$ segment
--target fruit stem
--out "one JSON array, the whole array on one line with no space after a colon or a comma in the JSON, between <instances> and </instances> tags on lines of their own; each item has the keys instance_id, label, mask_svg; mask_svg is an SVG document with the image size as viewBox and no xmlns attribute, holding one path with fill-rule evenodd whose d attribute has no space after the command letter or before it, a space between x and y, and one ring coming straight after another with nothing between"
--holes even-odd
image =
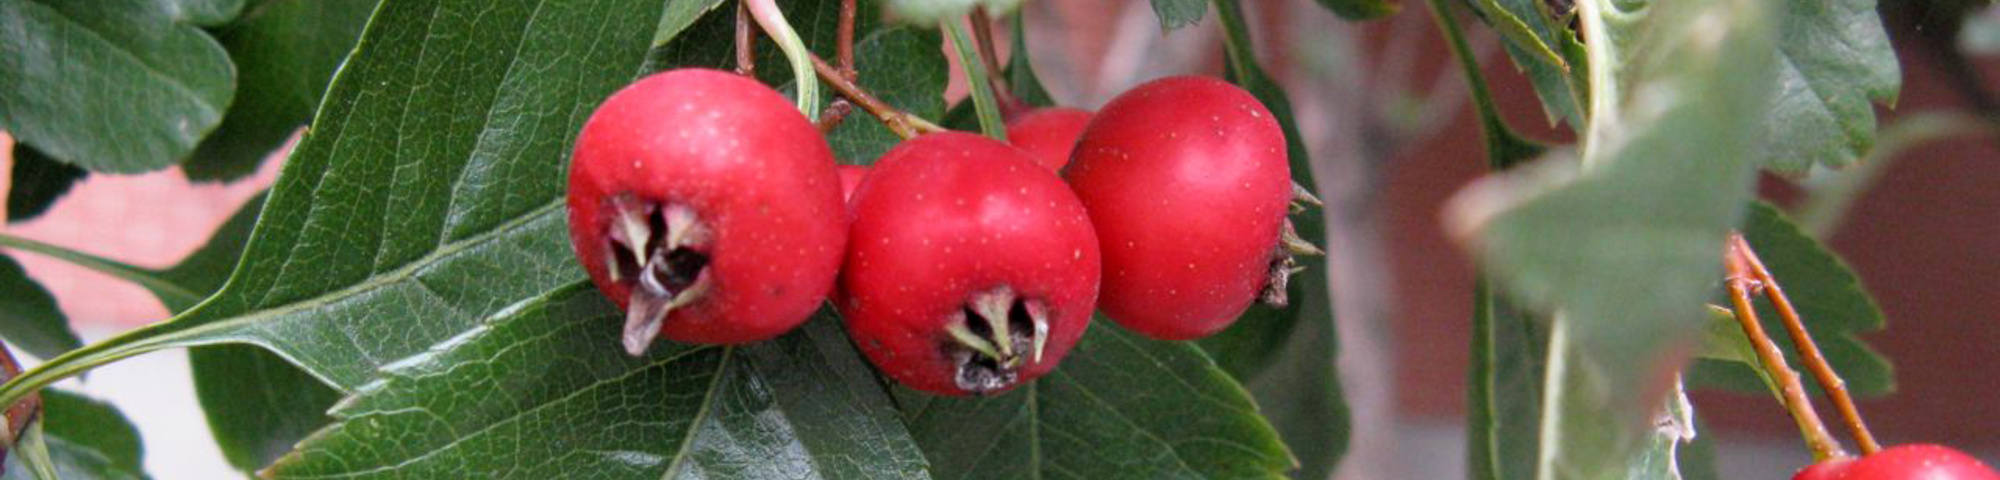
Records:
<instances>
[{"instance_id":1,"label":"fruit stem","mask_svg":"<svg viewBox=\"0 0 2000 480\"><path fill-rule=\"evenodd\" d=\"M990 73L963 25L965 19L948 19L941 23L959 60L959 65L965 75L982 133L992 138L1003 142L1007 140L1005 129L990 81Z\"/></svg>"},{"instance_id":2,"label":"fruit stem","mask_svg":"<svg viewBox=\"0 0 2000 480\"><path fill-rule=\"evenodd\" d=\"M1863 455L1873 454L1881 448L1862 418L1843 380L1832 368L1808 333L1800 316L1775 278L1763 264L1747 241L1739 234L1731 234L1732 253L1741 257L1741 261L1747 266L1754 279L1762 284L1764 293L1784 322L1787 332L1806 365L1839 412L1850 434L1858 444Z\"/></svg>"},{"instance_id":3,"label":"fruit stem","mask_svg":"<svg viewBox=\"0 0 2000 480\"><path fill-rule=\"evenodd\" d=\"M992 21L985 9L975 7L969 17L980 56L989 74L988 80L1003 119L1012 118L1022 107L1018 100L1013 97L1004 69L1000 64L992 29Z\"/></svg>"},{"instance_id":4,"label":"fruit stem","mask_svg":"<svg viewBox=\"0 0 2000 480\"><path fill-rule=\"evenodd\" d=\"M907 139L926 133L945 131L946 129L930 121L891 106L861 88L855 81L842 77L838 69L819 58L808 53L814 68L821 80L827 83L843 96L882 121L885 126L902 138Z\"/></svg>"},{"instance_id":5,"label":"fruit stem","mask_svg":"<svg viewBox=\"0 0 2000 480\"><path fill-rule=\"evenodd\" d=\"M797 94L797 104L802 113L810 119L816 116L818 105L818 82L813 81L813 66L808 58L810 54L803 42L786 20L774 0L742 0L755 20L769 36L773 38L787 57L792 66Z\"/></svg>"},{"instance_id":6,"label":"fruit stem","mask_svg":"<svg viewBox=\"0 0 2000 480\"><path fill-rule=\"evenodd\" d=\"M854 28L857 11L857 0L842 0L839 16L836 37L836 66L841 77L851 83L858 79L858 71L856 67L854 53ZM841 123L853 110L853 104L843 97L836 97L822 113L817 125L823 133L830 132Z\"/></svg>"},{"instance_id":7,"label":"fruit stem","mask_svg":"<svg viewBox=\"0 0 2000 480\"><path fill-rule=\"evenodd\" d=\"M1816 462L1846 456L1839 443L1827 430L1807 397L1798 375L1786 362L1782 353L1764 330L1751 299L1751 291L1764 287L1756 277L1735 243L1730 242L1725 256L1726 276L1725 286L1730 295L1735 316L1765 368L1780 386L1780 393L1786 408L1793 417L1804 438L1813 452Z\"/></svg>"},{"instance_id":8,"label":"fruit stem","mask_svg":"<svg viewBox=\"0 0 2000 480\"><path fill-rule=\"evenodd\" d=\"M748 7L748 2L738 2L736 10L735 23L735 72L746 77L755 77L755 57L754 53L755 31L752 27L752 20Z\"/></svg>"}]
</instances>

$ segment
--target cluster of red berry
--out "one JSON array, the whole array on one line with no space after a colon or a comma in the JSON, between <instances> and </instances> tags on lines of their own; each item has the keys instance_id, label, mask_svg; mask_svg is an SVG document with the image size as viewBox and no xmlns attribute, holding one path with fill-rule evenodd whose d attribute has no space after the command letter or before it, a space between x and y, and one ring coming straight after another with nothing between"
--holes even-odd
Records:
<instances>
[{"instance_id":1,"label":"cluster of red berry","mask_svg":"<svg viewBox=\"0 0 2000 480\"><path fill-rule=\"evenodd\" d=\"M1098 112L1049 107L1018 116L1007 127L1011 144L968 133L944 132L924 134L895 146L871 168L838 166L821 132L784 97L754 79L715 70L681 69L646 77L613 95L595 110L576 141L568 194L571 240L581 262L601 291L626 309L625 347L636 356L658 335L690 343L743 343L772 338L800 324L830 295L856 345L886 374L913 388L941 394L991 394L1025 383L1052 370L1083 334L1094 311L1149 337L1178 340L1204 337L1227 326L1256 300L1282 304L1286 276L1297 270L1291 255L1317 251L1294 235L1286 217L1298 195L1290 180L1285 138L1273 114L1243 89L1208 77L1175 77L1147 83L1119 96Z\"/></svg>"}]
</instances>

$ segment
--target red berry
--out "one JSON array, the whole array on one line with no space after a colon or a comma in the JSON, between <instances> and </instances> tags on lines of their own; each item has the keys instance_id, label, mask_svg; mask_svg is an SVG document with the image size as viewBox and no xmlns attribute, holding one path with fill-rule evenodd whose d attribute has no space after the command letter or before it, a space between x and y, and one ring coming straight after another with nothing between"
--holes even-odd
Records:
<instances>
[{"instance_id":1,"label":"red berry","mask_svg":"<svg viewBox=\"0 0 2000 480\"><path fill-rule=\"evenodd\" d=\"M854 219L841 287L844 297L836 302L856 343L881 370L904 384L920 390L949 395L997 393L1038 377L1053 369L1084 332L1091 315L1100 276L1098 245L1084 208L1055 174L1033 163L1018 149L981 136L945 131L906 141L886 154L857 189L851 204Z\"/></svg>"},{"instance_id":2,"label":"red berry","mask_svg":"<svg viewBox=\"0 0 2000 480\"><path fill-rule=\"evenodd\" d=\"M1030 158L1053 171L1060 171L1069 161L1079 137L1093 116L1090 111L1066 107L1049 107L1034 110L1007 123L1007 133L1009 142L1028 153Z\"/></svg>"},{"instance_id":3,"label":"red berry","mask_svg":"<svg viewBox=\"0 0 2000 480\"><path fill-rule=\"evenodd\" d=\"M752 79L715 70L681 69L650 76L620 90L597 108L579 135L572 161L568 197L571 239L580 261L600 290L627 310L624 340L628 352L642 353L657 333L676 341L696 343L742 343L775 337L802 322L818 307L834 284L845 241L845 215L831 151L819 132L786 98Z\"/></svg>"},{"instance_id":4,"label":"red berry","mask_svg":"<svg viewBox=\"0 0 2000 480\"><path fill-rule=\"evenodd\" d=\"M1284 135L1271 113L1246 91L1224 82L1206 77L1174 77L1146 83L1116 97L1099 112L1084 133L1065 175L1095 224L1105 262L1101 309L1120 324L1154 338L1177 340L1200 338L1227 327L1270 287L1283 292L1283 271L1291 267L1280 242L1292 193Z\"/></svg>"},{"instance_id":5,"label":"red berry","mask_svg":"<svg viewBox=\"0 0 2000 480\"><path fill-rule=\"evenodd\" d=\"M1831 460L1807 467L1796 474L1793 480L2000 480L2000 474L1970 455L1948 447L1929 444L1916 444L1891 447L1859 459L1846 458Z\"/></svg>"},{"instance_id":6,"label":"red berry","mask_svg":"<svg viewBox=\"0 0 2000 480\"><path fill-rule=\"evenodd\" d=\"M843 200L851 199L853 191L867 173L869 169L865 166L851 165L843 165L836 165L836 171L840 180L842 196Z\"/></svg>"}]
</instances>

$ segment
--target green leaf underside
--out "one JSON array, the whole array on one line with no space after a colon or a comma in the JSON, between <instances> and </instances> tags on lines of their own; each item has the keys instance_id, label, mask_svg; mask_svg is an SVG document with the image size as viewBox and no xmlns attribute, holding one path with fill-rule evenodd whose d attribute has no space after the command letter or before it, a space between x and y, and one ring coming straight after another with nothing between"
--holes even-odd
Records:
<instances>
[{"instance_id":1,"label":"green leaf underside","mask_svg":"<svg viewBox=\"0 0 2000 480\"><path fill-rule=\"evenodd\" d=\"M138 480L146 478L141 461L143 451L137 429L113 406L60 390L49 389L41 392L45 407L40 422L56 472L65 480ZM35 478L20 461L9 461L1 480L31 480Z\"/></svg>"},{"instance_id":2,"label":"green leaf underside","mask_svg":"<svg viewBox=\"0 0 2000 480\"><path fill-rule=\"evenodd\" d=\"M1671 1L1636 12L1617 10L1619 2L1590 0L1602 8L1602 22L1611 38L1596 46L1621 65L1600 65L1617 84L1596 87L1610 93L1608 106L1587 130L1596 143L1583 146L1583 171L1566 177L1552 172L1566 164L1544 164L1468 194L1475 200L1460 203L1458 223L1478 228L1477 245L1483 264L1501 289L1539 311L1554 312L1537 477L1547 479L1620 477L1639 449L1650 407L1658 403L1661 363L1677 359L1669 353L1697 339L1706 318L1702 308L1719 277L1723 241L1751 194L1761 99L1772 53L1771 26L1754 0Z\"/></svg>"},{"instance_id":3,"label":"green leaf underside","mask_svg":"<svg viewBox=\"0 0 2000 480\"><path fill-rule=\"evenodd\" d=\"M324 412L339 399L339 393L273 353L249 345L213 345L190 349L189 358L195 389L213 435L230 465L245 472L261 468L291 449L296 442L330 421ZM215 233L202 248L163 274L192 291L211 292L220 287L236 264L267 197L261 195L251 199Z\"/></svg>"},{"instance_id":4,"label":"green leaf underside","mask_svg":"<svg viewBox=\"0 0 2000 480\"><path fill-rule=\"evenodd\" d=\"M235 91L235 71L222 47L197 27L180 21L219 21L234 13L205 7L206 3L186 2L182 11L173 3L142 0L0 0L0 37L10 41L0 43L0 129L60 161L98 172L135 173L161 169L181 161L220 120Z\"/></svg>"},{"instance_id":5,"label":"green leaf underside","mask_svg":"<svg viewBox=\"0 0 2000 480\"><path fill-rule=\"evenodd\" d=\"M940 479L1040 479L1279 478L1295 464L1271 426L1262 419L1247 392L1188 343L1148 340L1115 326L1100 316L1058 369L1032 383L995 397L937 397L900 390L905 421Z\"/></svg>"},{"instance_id":6,"label":"green leaf underside","mask_svg":"<svg viewBox=\"0 0 2000 480\"><path fill-rule=\"evenodd\" d=\"M1767 121L1763 123L1765 168L1786 173L1802 173L1814 166L1843 167L1859 159L1873 146L1876 126L1873 102L1894 103L1901 85L1899 65L1876 9L1876 0L1783 0L1777 12L1783 20L1779 27L1775 91L1769 94Z\"/></svg>"},{"instance_id":7,"label":"green leaf underside","mask_svg":"<svg viewBox=\"0 0 2000 480\"><path fill-rule=\"evenodd\" d=\"M1526 480L1534 478L1541 410L1541 391L1545 378L1548 333L1545 324L1515 307L1503 297L1495 295L1489 283L1482 280L1475 285L1474 310L1468 396L1468 459L1470 478L1477 480Z\"/></svg>"},{"instance_id":8,"label":"green leaf underside","mask_svg":"<svg viewBox=\"0 0 2000 480\"><path fill-rule=\"evenodd\" d=\"M585 282L507 308L486 323L428 351L385 367L382 378L361 388L332 412L340 422L314 435L265 473L269 478L554 478L586 474L593 478L910 478L927 478L923 461L881 390L831 314L824 313L799 330L775 340L739 347L657 344L644 358L633 358L616 348L621 313Z\"/></svg>"},{"instance_id":9,"label":"green leaf underside","mask_svg":"<svg viewBox=\"0 0 2000 480\"><path fill-rule=\"evenodd\" d=\"M1256 303L1228 329L1196 343L1212 355L1223 369L1245 383L1301 463L1295 478L1315 479L1328 477L1345 453L1351 424L1336 365L1338 345L1325 257L1297 257L1305 270L1293 276L1288 287L1290 303L1281 309ZM1312 163L1301 137L1286 92L1255 63L1250 32L1239 5L1234 0L1215 2L1226 39L1229 79L1254 95L1271 111L1286 133L1292 182L1318 192L1312 173ZM1301 237L1322 245L1326 242L1323 211L1312 208L1290 217Z\"/></svg>"},{"instance_id":10,"label":"green leaf underside","mask_svg":"<svg viewBox=\"0 0 2000 480\"><path fill-rule=\"evenodd\" d=\"M239 72L238 93L219 126L199 144L181 169L193 181L232 181L251 174L301 126L309 120L335 70L351 51L377 0L264 0L232 23L215 31L217 39L229 53Z\"/></svg>"},{"instance_id":11,"label":"green leaf underside","mask_svg":"<svg viewBox=\"0 0 2000 480\"><path fill-rule=\"evenodd\" d=\"M6 255L0 253L0 338L10 345L38 358L46 359L80 346L81 341L71 328L52 295L38 283L30 278L18 262Z\"/></svg>"},{"instance_id":12,"label":"green leaf underside","mask_svg":"<svg viewBox=\"0 0 2000 480\"><path fill-rule=\"evenodd\" d=\"M1151 0L1151 5L1161 24L1163 30L1169 31L1197 23L1204 17L1209 7L1207 0Z\"/></svg>"},{"instance_id":13,"label":"green leaf underside","mask_svg":"<svg viewBox=\"0 0 2000 480\"><path fill-rule=\"evenodd\" d=\"M47 211L60 198L87 175L88 171L53 159L23 143L16 143L12 151L11 185L8 190L5 215L7 223L18 223L36 218Z\"/></svg>"},{"instance_id":14,"label":"green leaf underside","mask_svg":"<svg viewBox=\"0 0 2000 480\"><path fill-rule=\"evenodd\" d=\"M1882 329L1885 317L1856 276L1835 254L1804 232L1786 216L1769 203L1754 202L1743 224L1742 232L1794 304L1813 339L1836 372L1840 374L1851 393L1860 396L1881 396L1895 389L1891 365L1855 335ZM1740 363L1707 360L1697 363L1690 376L1690 384L1748 392L1766 391L1766 386L1752 370ZM1801 365L1780 317L1767 301L1758 300L1758 315L1792 365ZM1817 383L1809 381L1808 386L1817 389Z\"/></svg>"},{"instance_id":15,"label":"green leaf underside","mask_svg":"<svg viewBox=\"0 0 2000 480\"><path fill-rule=\"evenodd\" d=\"M561 204L564 159L577 129L596 103L641 73L655 19L629 13L658 10L656 4L640 0L554 1L498 4L468 0L385 3L331 88L310 132L288 161L241 263L224 289L201 306L174 320L163 336L180 345L242 340L270 347L336 388L348 391L368 381L378 367L458 334L498 308L582 278L568 247Z\"/></svg>"}]
</instances>

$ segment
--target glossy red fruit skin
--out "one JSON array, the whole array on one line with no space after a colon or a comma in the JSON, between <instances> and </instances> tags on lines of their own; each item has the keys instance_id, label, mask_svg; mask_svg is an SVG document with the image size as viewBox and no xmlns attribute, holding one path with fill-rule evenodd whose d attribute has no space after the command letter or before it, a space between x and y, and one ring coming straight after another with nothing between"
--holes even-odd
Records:
<instances>
[{"instance_id":1,"label":"glossy red fruit skin","mask_svg":"<svg viewBox=\"0 0 2000 480\"><path fill-rule=\"evenodd\" d=\"M1069 161L1080 136L1092 117L1091 111L1067 107L1047 107L1034 110L1016 118L1007 124L1008 141L1029 154L1030 158L1053 171L1061 171Z\"/></svg>"},{"instance_id":2,"label":"glossy red fruit skin","mask_svg":"<svg viewBox=\"0 0 2000 480\"><path fill-rule=\"evenodd\" d=\"M911 388L944 395L967 395L952 381L956 366L941 347L949 340L944 319L964 306L971 294L1007 284L1025 298L1041 299L1049 306L1049 334L1042 360L1024 365L1017 386L1051 371L1084 333L1091 316L1100 278L1100 262L1095 235L1084 210L1058 176L1027 159L1018 149L981 136L957 132L928 134L905 142L885 154L859 186L850 205L853 217L846 267L841 276L841 296L836 302L858 347L885 373Z\"/></svg>"},{"instance_id":3,"label":"glossy red fruit skin","mask_svg":"<svg viewBox=\"0 0 2000 480\"><path fill-rule=\"evenodd\" d=\"M568 198L571 240L581 263L598 287L619 306L627 305L630 288L609 280L605 261L611 196L629 192L650 200L689 204L713 232L708 268L714 286L700 301L672 311L662 326L662 336L679 342L735 344L772 338L802 323L823 301L835 283L846 236L844 209L831 151L817 129L786 99L765 85L738 75L707 69L680 69L649 76L615 93L594 111L578 138L571 165Z\"/></svg>"},{"instance_id":4,"label":"glossy red fruit skin","mask_svg":"<svg viewBox=\"0 0 2000 480\"><path fill-rule=\"evenodd\" d=\"M1118 96L1100 110L1084 132L1065 176L1090 213L1106 264L1099 308L1119 324L1153 338L1172 340L1198 339L1227 327L1255 300L1266 283L1290 197L1291 186L1284 134L1270 112L1250 94L1228 83L1205 77L1173 77L1146 83Z\"/></svg>"},{"instance_id":5,"label":"glossy red fruit skin","mask_svg":"<svg viewBox=\"0 0 2000 480\"><path fill-rule=\"evenodd\" d=\"M1971 456L1952 448L1933 444L1912 444L1887 448L1859 459L1837 459L1809 466L1797 473L1793 480L2000 480L2000 474Z\"/></svg>"},{"instance_id":6,"label":"glossy red fruit skin","mask_svg":"<svg viewBox=\"0 0 2000 480\"><path fill-rule=\"evenodd\" d=\"M835 167L840 181L843 200L851 199L854 190L859 184L868 171L868 167L855 165L848 165L842 164Z\"/></svg>"}]
</instances>

